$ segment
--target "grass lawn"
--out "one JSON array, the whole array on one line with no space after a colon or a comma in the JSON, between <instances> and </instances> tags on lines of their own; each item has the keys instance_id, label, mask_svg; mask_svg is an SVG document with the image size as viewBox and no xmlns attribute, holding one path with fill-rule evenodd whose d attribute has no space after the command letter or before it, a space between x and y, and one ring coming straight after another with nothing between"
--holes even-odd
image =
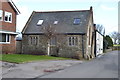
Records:
<instances>
[{"instance_id":1,"label":"grass lawn","mask_svg":"<svg viewBox=\"0 0 120 80\"><path fill-rule=\"evenodd\" d=\"M116 46L120 46L120 44L118 45L113 45Z\"/></svg>"},{"instance_id":2,"label":"grass lawn","mask_svg":"<svg viewBox=\"0 0 120 80\"><path fill-rule=\"evenodd\" d=\"M45 56L37 55L32 55L18 54L2 54L4 55L0 55L0 61L4 61L16 63L22 63L34 61L43 60L62 60L69 59L69 58L55 57L49 56L43 55Z\"/></svg>"}]
</instances>

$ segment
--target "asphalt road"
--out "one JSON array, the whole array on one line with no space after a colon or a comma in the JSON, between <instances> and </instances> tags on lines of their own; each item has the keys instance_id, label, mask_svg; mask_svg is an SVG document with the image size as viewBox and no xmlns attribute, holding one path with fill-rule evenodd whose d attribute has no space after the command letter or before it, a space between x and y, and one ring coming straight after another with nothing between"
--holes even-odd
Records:
<instances>
[{"instance_id":1,"label":"asphalt road","mask_svg":"<svg viewBox=\"0 0 120 80\"><path fill-rule=\"evenodd\" d=\"M86 61L81 64L78 64L73 66L57 72L53 73L40 77L41 78L118 78L118 51L111 51L113 52L109 52L102 56L101 57L97 57L97 58L90 61Z\"/></svg>"}]
</instances>

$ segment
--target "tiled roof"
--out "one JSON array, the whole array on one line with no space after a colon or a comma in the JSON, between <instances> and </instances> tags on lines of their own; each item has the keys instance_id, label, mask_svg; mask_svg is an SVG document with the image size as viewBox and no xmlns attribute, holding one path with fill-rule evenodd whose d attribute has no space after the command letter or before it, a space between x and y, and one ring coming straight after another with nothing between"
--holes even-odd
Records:
<instances>
[{"instance_id":1,"label":"tiled roof","mask_svg":"<svg viewBox=\"0 0 120 80\"><path fill-rule=\"evenodd\" d=\"M91 14L91 10L80 10L76 11L57 11L41 12L36 12L34 11L26 24L22 32L22 33L29 34L30 32L30 34L34 33L32 34L42 33L41 27L47 26L47 24L48 24L55 27L57 33L85 33L87 32L87 28L88 24ZM79 18L80 20L80 24L74 24L74 20L75 18ZM37 25L37 24L39 20L43 20L43 23L41 25ZM58 24L54 24L54 21L58 21Z\"/></svg>"}]
</instances>

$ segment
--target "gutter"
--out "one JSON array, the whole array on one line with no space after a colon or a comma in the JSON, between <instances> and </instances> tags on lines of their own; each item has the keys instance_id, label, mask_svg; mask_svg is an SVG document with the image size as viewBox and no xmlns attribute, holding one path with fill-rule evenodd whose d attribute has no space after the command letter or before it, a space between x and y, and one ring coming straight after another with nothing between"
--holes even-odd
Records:
<instances>
[{"instance_id":1,"label":"gutter","mask_svg":"<svg viewBox=\"0 0 120 80\"><path fill-rule=\"evenodd\" d=\"M58 35L62 35L60 34L67 35L85 35L87 33L55 33ZM23 33L21 34L30 35L44 35L44 33Z\"/></svg>"}]
</instances>

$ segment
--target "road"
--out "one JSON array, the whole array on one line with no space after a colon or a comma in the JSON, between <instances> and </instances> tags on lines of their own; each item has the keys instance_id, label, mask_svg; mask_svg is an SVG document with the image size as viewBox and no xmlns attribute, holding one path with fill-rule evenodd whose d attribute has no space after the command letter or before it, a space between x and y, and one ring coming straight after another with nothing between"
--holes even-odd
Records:
<instances>
[{"instance_id":1,"label":"road","mask_svg":"<svg viewBox=\"0 0 120 80\"><path fill-rule=\"evenodd\" d=\"M42 76L43 77L38 77L41 78L118 78L118 51L111 51L113 52L109 52L100 57L97 57L97 58L90 61L86 61L81 64L78 64L73 66L57 72Z\"/></svg>"}]
</instances>

